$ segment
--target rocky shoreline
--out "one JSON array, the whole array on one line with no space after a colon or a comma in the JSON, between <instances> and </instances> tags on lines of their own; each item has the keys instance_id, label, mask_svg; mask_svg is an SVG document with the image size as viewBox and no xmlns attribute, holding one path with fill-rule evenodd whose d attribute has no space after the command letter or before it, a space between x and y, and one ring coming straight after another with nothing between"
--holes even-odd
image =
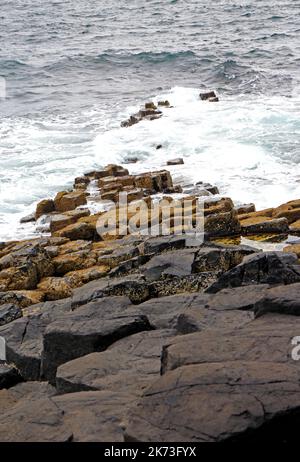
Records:
<instances>
[{"instance_id":1,"label":"rocky shoreline","mask_svg":"<svg viewBox=\"0 0 300 462\"><path fill-rule=\"evenodd\" d=\"M6 342L6 360L0 363L0 441L112 441L180 442L283 440L292 439L295 423L299 421L300 375L298 363L293 356L293 339L300 335L300 199L257 212L253 203L235 207L231 198L220 196L217 186L200 181L193 185L175 184L168 169L132 175L125 166L109 165L103 169L91 172L75 179L72 191L59 191L54 199L45 199L38 204L35 213L23 221L36 221L37 229L47 233L34 239L0 243L0 335ZM183 204L188 199L191 225L201 216L205 227L201 242L189 245L186 234L178 231ZM170 204L174 199L179 208L171 207L168 235L160 235L166 220L160 208L154 225L158 233L154 236L145 231L153 228L153 218L149 211L162 201ZM141 120L161 117L161 111L152 103L146 103L144 111L122 125L127 127ZM99 233L99 219L110 217L112 203L118 227ZM125 216L125 231L139 210L138 233L120 232L121 215ZM175 159L167 164L179 169L183 159ZM209 94L200 99L217 102L217 95ZM171 110L170 102L164 101L157 105ZM126 195L127 203L125 215L121 198ZM99 212L90 213L96 203Z\"/></svg>"}]
</instances>

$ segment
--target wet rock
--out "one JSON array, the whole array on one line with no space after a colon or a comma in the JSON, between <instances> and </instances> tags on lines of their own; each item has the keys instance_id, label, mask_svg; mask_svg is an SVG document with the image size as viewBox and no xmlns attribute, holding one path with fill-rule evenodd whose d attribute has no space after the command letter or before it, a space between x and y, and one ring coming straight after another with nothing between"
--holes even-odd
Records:
<instances>
[{"instance_id":1,"label":"wet rock","mask_svg":"<svg viewBox=\"0 0 300 462\"><path fill-rule=\"evenodd\" d=\"M92 353L64 364L58 368L56 376L56 386L59 393L71 393L80 391L97 390L108 390L121 393L126 392L136 397L141 396L143 390L154 380L160 376L160 358L163 345L169 342L174 335L173 331L167 330L160 330L158 331L146 331L135 334L120 340L115 343L104 352Z\"/></svg>"},{"instance_id":2,"label":"wet rock","mask_svg":"<svg viewBox=\"0 0 300 462\"><path fill-rule=\"evenodd\" d=\"M55 205L53 200L51 199L47 199L40 201L37 205L35 214L35 218L36 220L42 216L42 215L46 215L54 211L55 209Z\"/></svg>"},{"instance_id":3,"label":"wet rock","mask_svg":"<svg viewBox=\"0 0 300 462\"><path fill-rule=\"evenodd\" d=\"M64 192L59 192L56 196L54 200L55 210L58 212L64 212L76 209L78 207L87 203L86 197L86 193L85 193L81 191L72 191L74 192L62 191Z\"/></svg>"},{"instance_id":4,"label":"wet rock","mask_svg":"<svg viewBox=\"0 0 300 462\"><path fill-rule=\"evenodd\" d=\"M132 163L136 163L140 160L139 159L138 157L127 157L124 161L124 163L128 163L128 164Z\"/></svg>"},{"instance_id":5,"label":"wet rock","mask_svg":"<svg viewBox=\"0 0 300 462\"><path fill-rule=\"evenodd\" d=\"M42 373L43 377L50 381L54 381L57 367L64 363L74 359L96 351L103 351L110 345L121 338L141 331L150 329L150 325L146 317L136 312L127 310L131 303L127 297L107 297L95 301L77 309L71 313L67 313L49 325L48 326L44 335L44 342L42 366Z\"/></svg>"},{"instance_id":6,"label":"wet rock","mask_svg":"<svg viewBox=\"0 0 300 462\"><path fill-rule=\"evenodd\" d=\"M157 192L163 192L167 188L173 187L172 179L170 173L166 169L161 171L148 173L137 175L135 177L135 186L138 188L153 190Z\"/></svg>"},{"instance_id":7,"label":"wet rock","mask_svg":"<svg viewBox=\"0 0 300 462\"><path fill-rule=\"evenodd\" d=\"M184 162L182 158L178 158L170 160L167 161L167 165L172 166L176 165L180 165L184 164Z\"/></svg>"},{"instance_id":8,"label":"wet rock","mask_svg":"<svg viewBox=\"0 0 300 462\"><path fill-rule=\"evenodd\" d=\"M149 103L145 103L145 109L151 109L156 110L157 108L157 106L152 102L147 102Z\"/></svg>"},{"instance_id":9,"label":"wet rock","mask_svg":"<svg viewBox=\"0 0 300 462\"><path fill-rule=\"evenodd\" d=\"M9 388L15 385L19 382L23 380L22 379L18 372L14 367L0 362L0 390ZM0 410L1 412L1 408L0 406Z\"/></svg>"},{"instance_id":10,"label":"wet rock","mask_svg":"<svg viewBox=\"0 0 300 462\"><path fill-rule=\"evenodd\" d=\"M211 98L217 98L217 96L215 92L213 91L209 91L211 92L206 92L200 93L200 96L199 94L201 100L209 100Z\"/></svg>"},{"instance_id":11,"label":"wet rock","mask_svg":"<svg viewBox=\"0 0 300 462\"><path fill-rule=\"evenodd\" d=\"M251 203L250 204L246 204L236 207L237 212L239 215L242 214L247 214L256 211L255 204Z\"/></svg>"},{"instance_id":12,"label":"wet rock","mask_svg":"<svg viewBox=\"0 0 300 462\"><path fill-rule=\"evenodd\" d=\"M158 106L166 107L170 107L170 102L167 100L163 101L158 101Z\"/></svg>"},{"instance_id":13,"label":"wet rock","mask_svg":"<svg viewBox=\"0 0 300 462\"><path fill-rule=\"evenodd\" d=\"M272 285L285 284L292 284L300 281L300 266L297 262L297 258L295 254L289 254L282 252L261 252L261 253L248 256L244 258L243 262L234 268L220 276L217 282L207 289L207 292L211 293L215 293L224 288L229 287L237 287L245 285L260 284L268 284Z\"/></svg>"},{"instance_id":14,"label":"wet rock","mask_svg":"<svg viewBox=\"0 0 300 462\"><path fill-rule=\"evenodd\" d=\"M82 186L87 187L87 186L90 182L90 178L86 176L83 176L75 178L74 183L74 187L77 188Z\"/></svg>"},{"instance_id":15,"label":"wet rock","mask_svg":"<svg viewBox=\"0 0 300 462\"><path fill-rule=\"evenodd\" d=\"M258 217L254 218L251 218L240 220L241 226L241 231L243 235L265 233L263 234L272 233L288 233L289 229L288 220L285 218L281 218L271 219L264 217Z\"/></svg>"},{"instance_id":16,"label":"wet rock","mask_svg":"<svg viewBox=\"0 0 300 462\"><path fill-rule=\"evenodd\" d=\"M4 305L0 305L0 326L1 326L21 317L22 317L22 312L18 305L10 304L2 304Z\"/></svg>"},{"instance_id":17,"label":"wet rock","mask_svg":"<svg viewBox=\"0 0 300 462\"><path fill-rule=\"evenodd\" d=\"M36 219L35 213L31 213L33 214L30 214L20 219L20 223L27 223L34 222Z\"/></svg>"},{"instance_id":18,"label":"wet rock","mask_svg":"<svg viewBox=\"0 0 300 462\"><path fill-rule=\"evenodd\" d=\"M196 183L196 185L197 187L207 191L213 195L215 195L219 194L219 190L217 186L214 186L209 183L205 183L205 182L200 181Z\"/></svg>"}]
</instances>

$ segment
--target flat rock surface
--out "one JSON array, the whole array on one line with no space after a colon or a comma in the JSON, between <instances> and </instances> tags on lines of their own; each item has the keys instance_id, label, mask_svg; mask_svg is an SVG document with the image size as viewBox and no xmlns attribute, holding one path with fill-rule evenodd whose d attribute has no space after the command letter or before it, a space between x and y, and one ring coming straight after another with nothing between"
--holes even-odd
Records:
<instances>
[{"instance_id":1,"label":"flat rock surface","mask_svg":"<svg viewBox=\"0 0 300 462\"><path fill-rule=\"evenodd\" d=\"M166 348L164 346L162 357L162 371L164 372L185 365L210 362L219 362L236 360L264 362L287 362L293 365L298 364L291 358L292 346L291 342L292 338L299 335L300 327L300 319L293 316L286 316L275 314L268 314L245 325L238 328L231 328L192 333L188 335L180 336L175 337Z\"/></svg>"},{"instance_id":2,"label":"flat rock surface","mask_svg":"<svg viewBox=\"0 0 300 462\"><path fill-rule=\"evenodd\" d=\"M42 376L49 380L54 380L57 367L66 362L96 351L102 351L119 339L138 332L151 329L147 317L141 314L138 310L128 309L132 305L128 297L105 297L78 308L74 311L61 316L47 327L44 336L42 366Z\"/></svg>"},{"instance_id":3,"label":"flat rock surface","mask_svg":"<svg viewBox=\"0 0 300 462\"><path fill-rule=\"evenodd\" d=\"M58 368L56 379L56 385L59 393L64 393L75 392L85 390L103 390L108 389L112 391L126 392L136 396L140 396L143 390L154 380L159 377L161 364L160 358L163 345L168 342L174 337L175 333L169 330L154 330L156 331L141 332L130 336L118 341L105 351L84 356L64 364Z\"/></svg>"},{"instance_id":4,"label":"flat rock surface","mask_svg":"<svg viewBox=\"0 0 300 462\"><path fill-rule=\"evenodd\" d=\"M221 363L206 363L180 367L164 375L148 388L139 402L129 413L129 421L126 427L126 441L163 442L179 441L184 442L214 442L230 440L240 434L244 434L248 431L257 429L267 422L283 414L298 410L300 403L300 391L299 386L300 370L294 365L270 362L266 363L260 363L248 361L225 361Z\"/></svg>"},{"instance_id":5,"label":"flat rock surface","mask_svg":"<svg viewBox=\"0 0 300 462\"><path fill-rule=\"evenodd\" d=\"M0 428L0 441L7 442L123 442L123 418L129 407L133 405L135 400L128 394L107 391L85 392L56 396L37 397L36 399L29 397L19 400L15 405L1 415Z\"/></svg>"}]
</instances>

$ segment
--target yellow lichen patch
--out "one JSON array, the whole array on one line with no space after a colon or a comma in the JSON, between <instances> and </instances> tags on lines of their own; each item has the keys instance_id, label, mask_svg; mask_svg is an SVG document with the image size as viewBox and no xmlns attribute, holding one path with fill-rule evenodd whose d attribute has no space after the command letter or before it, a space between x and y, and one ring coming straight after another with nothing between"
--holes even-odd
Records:
<instances>
[{"instance_id":1,"label":"yellow lichen patch","mask_svg":"<svg viewBox=\"0 0 300 462\"><path fill-rule=\"evenodd\" d=\"M240 220L244 220L249 218L262 217L266 218L267 217L271 217L273 216L274 208L270 208L259 211L253 212L252 212L244 214L240 214L239 217Z\"/></svg>"},{"instance_id":2,"label":"yellow lichen patch","mask_svg":"<svg viewBox=\"0 0 300 462\"><path fill-rule=\"evenodd\" d=\"M45 300L56 300L69 297L72 295L72 288L69 282L66 278L56 277L48 277L42 279L38 286L39 290L44 292L45 296Z\"/></svg>"},{"instance_id":3,"label":"yellow lichen patch","mask_svg":"<svg viewBox=\"0 0 300 462\"><path fill-rule=\"evenodd\" d=\"M230 246L233 245L240 245L241 243L241 237L239 236L232 237L228 236L229 237L223 237L211 239L210 241L217 244L226 245Z\"/></svg>"},{"instance_id":4,"label":"yellow lichen patch","mask_svg":"<svg viewBox=\"0 0 300 462\"><path fill-rule=\"evenodd\" d=\"M250 240L259 241L257 242L275 243L282 242L287 239L287 234L258 234L254 235L250 235L246 237Z\"/></svg>"},{"instance_id":5,"label":"yellow lichen patch","mask_svg":"<svg viewBox=\"0 0 300 462\"><path fill-rule=\"evenodd\" d=\"M106 276L110 269L110 267L105 265L94 266L89 268L70 272L65 275L65 277L69 283L71 287L78 287L93 280Z\"/></svg>"}]
</instances>

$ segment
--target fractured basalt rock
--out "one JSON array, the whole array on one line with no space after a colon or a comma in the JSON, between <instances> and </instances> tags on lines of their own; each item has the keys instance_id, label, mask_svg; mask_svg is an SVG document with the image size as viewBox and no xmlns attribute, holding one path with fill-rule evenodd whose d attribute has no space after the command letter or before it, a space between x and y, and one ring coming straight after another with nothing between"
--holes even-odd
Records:
<instances>
[{"instance_id":1,"label":"fractured basalt rock","mask_svg":"<svg viewBox=\"0 0 300 462\"><path fill-rule=\"evenodd\" d=\"M244 258L243 262L231 270L221 275L219 279L206 290L210 293L215 293L224 288L229 287L237 287L245 285L260 284L268 284L272 285L289 284L300 282L300 266L298 263L296 255L282 252L262 252L257 254L251 255Z\"/></svg>"},{"instance_id":2,"label":"fractured basalt rock","mask_svg":"<svg viewBox=\"0 0 300 462\"><path fill-rule=\"evenodd\" d=\"M137 311L129 310L131 303L127 297L108 297L100 299L78 308L74 311L61 316L55 321L48 325L44 335L42 365L42 376L51 382L55 379L56 370L58 366L73 359L77 358L96 351L103 351L110 345L121 338L141 331L150 329L150 325L148 319Z\"/></svg>"}]
</instances>

